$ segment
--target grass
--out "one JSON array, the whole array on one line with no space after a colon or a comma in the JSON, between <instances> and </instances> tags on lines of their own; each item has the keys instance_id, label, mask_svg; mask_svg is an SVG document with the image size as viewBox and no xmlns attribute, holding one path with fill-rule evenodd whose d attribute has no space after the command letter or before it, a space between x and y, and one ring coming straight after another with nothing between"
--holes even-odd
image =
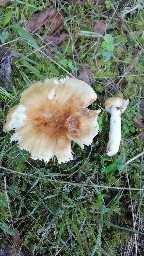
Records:
<instances>
[{"instance_id":1,"label":"grass","mask_svg":"<svg viewBox=\"0 0 144 256\"><path fill-rule=\"evenodd\" d=\"M11 1L7 6L1 7L0 22L2 33L0 37L2 45L10 48L12 53L20 53L22 58L13 58L11 78L14 86L8 89L4 88L2 82L0 90L1 108L1 121L0 184L0 229L3 238L0 242L0 247L4 248L6 240L15 247L21 246L26 255L72 255L80 256L107 255L143 255L142 241L144 236L143 227L144 210L143 205L143 155L134 158L143 151L143 144L138 135L139 128L133 125L133 117L141 118L140 105L143 99L143 69L144 55L139 56L137 64L135 58L139 51L143 49L144 35L141 31L144 24L144 13L142 9L142 1L107 1L102 5L86 1L82 4L75 4L71 1L57 1L57 7L64 12L63 25L54 33L59 35L63 29L69 34L68 39L59 47L51 47L49 52L43 51L46 45L44 38L48 32L42 27L33 35L23 29L23 23L35 12L44 10L45 2L48 7L52 5L51 1ZM5 122L6 115L11 107L19 102L20 94L33 81L56 76L60 77L70 73L74 76L78 76L82 67L89 67L93 73L92 86L98 95L98 101L91 107L96 110L100 107L102 111L99 118L100 130L92 145L81 150L76 144L72 143L72 147L76 155L75 160L68 163L59 165L56 160L47 163L31 160L29 153L20 150L16 143L10 143L10 135L5 133L2 128ZM106 96L112 96L118 91L122 91L124 98L130 98L130 105L122 117L122 141L120 149L117 155L113 157L106 156L105 151L108 139L109 117L104 110L103 103ZM92 31L97 21L106 20L107 26L112 27L107 30L108 36L100 36ZM20 239L15 235L18 231Z\"/></svg>"}]
</instances>

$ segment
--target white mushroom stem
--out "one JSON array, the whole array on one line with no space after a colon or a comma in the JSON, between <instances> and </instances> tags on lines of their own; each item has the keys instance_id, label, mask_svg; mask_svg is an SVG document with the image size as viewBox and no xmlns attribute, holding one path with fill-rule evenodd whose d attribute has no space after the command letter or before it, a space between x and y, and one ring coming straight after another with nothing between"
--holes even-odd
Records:
<instances>
[{"instance_id":1,"label":"white mushroom stem","mask_svg":"<svg viewBox=\"0 0 144 256\"><path fill-rule=\"evenodd\" d=\"M117 107L112 107L111 110L110 127L109 135L109 139L107 147L107 154L108 156L112 156L116 154L118 152L120 144L121 138L121 113L120 109L116 108Z\"/></svg>"},{"instance_id":2,"label":"white mushroom stem","mask_svg":"<svg viewBox=\"0 0 144 256\"><path fill-rule=\"evenodd\" d=\"M111 97L105 100L105 108L107 112L111 114L110 123L109 141L107 147L107 154L108 156L112 156L114 155L118 152L121 140L121 115L126 109L129 103L129 99L125 100L123 98L119 97Z\"/></svg>"}]
</instances>

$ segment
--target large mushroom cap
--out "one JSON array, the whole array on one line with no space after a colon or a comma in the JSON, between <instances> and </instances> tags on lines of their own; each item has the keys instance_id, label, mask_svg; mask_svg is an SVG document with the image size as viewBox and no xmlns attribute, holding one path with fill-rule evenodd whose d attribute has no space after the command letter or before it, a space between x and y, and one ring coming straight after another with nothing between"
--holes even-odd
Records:
<instances>
[{"instance_id":1,"label":"large mushroom cap","mask_svg":"<svg viewBox=\"0 0 144 256\"><path fill-rule=\"evenodd\" d=\"M37 82L33 84L21 94L20 104L12 108L8 114L5 129L7 131L13 130L16 132L12 135L11 140L18 141L19 147L30 152L33 159L42 159L47 162L56 155L59 163L68 161L73 159L70 140L73 140L83 148L83 144L87 145L91 144L98 131L97 117L101 110L90 110L85 107L89 106L94 101L96 100L97 96L93 89L86 83L75 78L66 77L65 79L61 79L55 78L51 79L47 79L43 82Z\"/></svg>"}]
</instances>

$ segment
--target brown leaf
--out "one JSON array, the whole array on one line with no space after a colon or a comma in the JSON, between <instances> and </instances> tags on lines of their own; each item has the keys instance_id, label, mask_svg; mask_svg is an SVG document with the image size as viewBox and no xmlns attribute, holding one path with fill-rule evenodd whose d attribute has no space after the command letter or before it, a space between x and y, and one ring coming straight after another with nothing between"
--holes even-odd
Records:
<instances>
[{"instance_id":1,"label":"brown leaf","mask_svg":"<svg viewBox=\"0 0 144 256\"><path fill-rule=\"evenodd\" d=\"M63 13L59 11L55 10L55 12L46 20L44 24L45 24L45 28L50 30L52 33L58 28L59 28L62 23L63 19L62 20L63 16Z\"/></svg>"},{"instance_id":2,"label":"brown leaf","mask_svg":"<svg viewBox=\"0 0 144 256\"><path fill-rule=\"evenodd\" d=\"M140 107L140 113L142 116L143 122L144 120L144 100L143 100L139 107Z\"/></svg>"},{"instance_id":3,"label":"brown leaf","mask_svg":"<svg viewBox=\"0 0 144 256\"><path fill-rule=\"evenodd\" d=\"M93 183L96 179L96 177L94 176L88 176L87 179L87 181L92 181Z\"/></svg>"},{"instance_id":4,"label":"brown leaf","mask_svg":"<svg viewBox=\"0 0 144 256\"><path fill-rule=\"evenodd\" d=\"M78 79L79 79L89 84L92 78L93 73L92 72L90 68L83 68L80 72L80 73L78 77Z\"/></svg>"},{"instance_id":5,"label":"brown leaf","mask_svg":"<svg viewBox=\"0 0 144 256\"><path fill-rule=\"evenodd\" d=\"M140 140L140 141L144 142L144 132L138 132L138 136Z\"/></svg>"},{"instance_id":6,"label":"brown leaf","mask_svg":"<svg viewBox=\"0 0 144 256\"><path fill-rule=\"evenodd\" d=\"M9 0L0 0L0 6L2 6L8 3L9 2L11 1Z\"/></svg>"},{"instance_id":7,"label":"brown leaf","mask_svg":"<svg viewBox=\"0 0 144 256\"><path fill-rule=\"evenodd\" d=\"M94 177L96 176L90 176L86 177L84 176L80 176L82 177L77 177L76 180L78 183L85 182L90 182L90 181L94 182L96 178Z\"/></svg>"},{"instance_id":8,"label":"brown leaf","mask_svg":"<svg viewBox=\"0 0 144 256\"><path fill-rule=\"evenodd\" d=\"M22 251L18 249L19 250L14 250L13 246L14 247L15 246L9 245L8 244L4 251L4 256L24 256L24 255Z\"/></svg>"},{"instance_id":9,"label":"brown leaf","mask_svg":"<svg viewBox=\"0 0 144 256\"><path fill-rule=\"evenodd\" d=\"M16 229L14 232L14 236L8 237L6 236L5 238L5 234L1 233L0 234L0 256L29 256L31 255L29 250L28 250L27 246L24 245L23 242L20 237L21 236L18 230ZM1 247L2 244L2 249Z\"/></svg>"},{"instance_id":10,"label":"brown leaf","mask_svg":"<svg viewBox=\"0 0 144 256\"><path fill-rule=\"evenodd\" d=\"M2 249L0 247L0 256L25 256L24 252L23 252L22 248L17 248L16 250L15 245L16 244L11 245L8 243L5 244L3 241L4 245L6 246Z\"/></svg>"},{"instance_id":11,"label":"brown leaf","mask_svg":"<svg viewBox=\"0 0 144 256\"><path fill-rule=\"evenodd\" d=\"M80 177L76 177L76 182L78 183L85 182L87 179L87 177L82 176Z\"/></svg>"},{"instance_id":12,"label":"brown leaf","mask_svg":"<svg viewBox=\"0 0 144 256\"><path fill-rule=\"evenodd\" d=\"M139 128L143 128L144 130L144 122L143 124L142 120L140 120L135 117L133 120L133 124L137 127Z\"/></svg>"},{"instance_id":13,"label":"brown leaf","mask_svg":"<svg viewBox=\"0 0 144 256\"><path fill-rule=\"evenodd\" d=\"M11 54L10 49L9 47L1 46L0 47L0 59L2 62L2 59L10 55Z\"/></svg>"},{"instance_id":14,"label":"brown leaf","mask_svg":"<svg viewBox=\"0 0 144 256\"><path fill-rule=\"evenodd\" d=\"M141 248L143 248L144 250L144 240L141 240Z\"/></svg>"},{"instance_id":15,"label":"brown leaf","mask_svg":"<svg viewBox=\"0 0 144 256\"><path fill-rule=\"evenodd\" d=\"M94 27L94 32L98 33L99 34L104 35L104 34L106 30L106 24L105 20L101 20L99 21L98 21Z\"/></svg>"},{"instance_id":16,"label":"brown leaf","mask_svg":"<svg viewBox=\"0 0 144 256\"><path fill-rule=\"evenodd\" d=\"M12 70L11 65L11 61L13 57L20 57L20 54L14 53L12 55L8 47L2 46L0 48L0 79L3 83L6 88L10 88L12 86L11 75Z\"/></svg>"},{"instance_id":17,"label":"brown leaf","mask_svg":"<svg viewBox=\"0 0 144 256\"><path fill-rule=\"evenodd\" d=\"M60 45L63 41L65 41L68 36L69 35L64 32L61 32L63 33L59 36L51 36L47 35L45 38L46 43L47 42L49 42L53 45L56 46Z\"/></svg>"},{"instance_id":18,"label":"brown leaf","mask_svg":"<svg viewBox=\"0 0 144 256\"><path fill-rule=\"evenodd\" d=\"M53 14L54 16L55 10L56 9L48 8L46 10L42 12L34 13L31 18L31 19L28 20L24 25L24 26L26 29L27 30L31 32L35 32L36 31L42 26L47 18L52 16Z\"/></svg>"}]
</instances>

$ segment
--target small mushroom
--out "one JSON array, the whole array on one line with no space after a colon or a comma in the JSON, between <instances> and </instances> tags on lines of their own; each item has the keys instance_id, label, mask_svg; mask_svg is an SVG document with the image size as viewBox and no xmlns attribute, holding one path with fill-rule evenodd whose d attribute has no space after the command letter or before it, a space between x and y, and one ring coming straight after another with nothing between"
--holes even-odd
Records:
<instances>
[{"instance_id":1,"label":"small mushroom","mask_svg":"<svg viewBox=\"0 0 144 256\"><path fill-rule=\"evenodd\" d=\"M125 100L123 98L119 97L111 97L105 100L105 108L107 112L111 114L110 120L110 124L109 141L107 147L107 154L108 156L112 156L116 154L118 152L120 144L121 138L121 115L126 109L129 103L129 99Z\"/></svg>"},{"instance_id":2,"label":"small mushroom","mask_svg":"<svg viewBox=\"0 0 144 256\"><path fill-rule=\"evenodd\" d=\"M14 129L14 133L11 138L11 141L18 141L20 149L24 149L30 152L32 159L38 159L47 162L56 155L59 163L68 161L73 159L71 147L71 140L75 141L82 149L86 145L90 145L98 132L98 126L97 117L101 110L89 110L87 107L96 100L97 96L93 89L86 83L75 78L66 77L65 79L51 78L53 79L47 79L43 82L41 81L34 83L27 88L21 95L20 103L12 108L8 114L5 127L5 131L8 132Z\"/></svg>"}]
</instances>

